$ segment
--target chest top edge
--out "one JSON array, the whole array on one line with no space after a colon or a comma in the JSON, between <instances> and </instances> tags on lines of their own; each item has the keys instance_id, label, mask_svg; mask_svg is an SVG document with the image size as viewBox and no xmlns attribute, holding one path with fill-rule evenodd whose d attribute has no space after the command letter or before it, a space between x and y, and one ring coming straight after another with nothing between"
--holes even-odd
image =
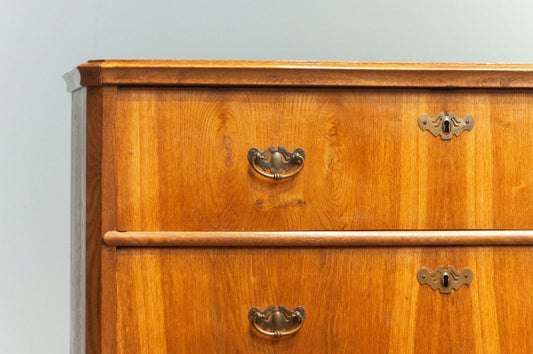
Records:
<instances>
[{"instance_id":1,"label":"chest top edge","mask_svg":"<svg viewBox=\"0 0 533 354\"><path fill-rule=\"evenodd\" d=\"M101 60L91 61L78 66L81 86L124 85L219 86L256 86L297 87L422 87L463 88L533 88L533 64L408 63L360 62L283 61L240 61L218 60Z\"/></svg>"}]
</instances>

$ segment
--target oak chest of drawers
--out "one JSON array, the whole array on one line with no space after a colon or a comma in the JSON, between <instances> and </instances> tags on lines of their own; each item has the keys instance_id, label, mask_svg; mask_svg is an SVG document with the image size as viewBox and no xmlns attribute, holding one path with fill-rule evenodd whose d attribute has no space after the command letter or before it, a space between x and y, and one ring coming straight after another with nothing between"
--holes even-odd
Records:
<instances>
[{"instance_id":1,"label":"oak chest of drawers","mask_svg":"<svg viewBox=\"0 0 533 354\"><path fill-rule=\"evenodd\" d=\"M90 61L65 76L73 94L72 347L73 353L328 353L453 353L533 353L533 339L528 334L533 328L533 206L533 66L503 65L186 61Z\"/></svg>"}]
</instances>

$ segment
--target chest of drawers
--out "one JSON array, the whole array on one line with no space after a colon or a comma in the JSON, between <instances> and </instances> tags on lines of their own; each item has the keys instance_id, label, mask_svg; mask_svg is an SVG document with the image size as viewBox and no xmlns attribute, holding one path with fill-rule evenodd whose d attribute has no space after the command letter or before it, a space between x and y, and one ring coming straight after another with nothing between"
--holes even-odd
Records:
<instances>
[{"instance_id":1,"label":"chest of drawers","mask_svg":"<svg viewBox=\"0 0 533 354\"><path fill-rule=\"evenodd\" d=\"M533 260L533 66L514 65L400 64L364 63L179 61L90 61L65 76L73 96L72 291L72 352L103 353L246 353L429 352L456 353L533 352L533 340L527 334L533 326L532 276Z\"/></svg>"}]
</instances>

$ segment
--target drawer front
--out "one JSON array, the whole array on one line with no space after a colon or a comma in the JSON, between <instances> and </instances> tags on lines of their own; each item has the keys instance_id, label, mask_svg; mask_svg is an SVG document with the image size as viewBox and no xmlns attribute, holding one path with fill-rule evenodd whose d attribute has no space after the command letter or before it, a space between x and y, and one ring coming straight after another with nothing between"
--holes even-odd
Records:
<instances>
[{"instance_id":1,"label":"drawer front","mask_svg":"<svg viewBox=\"0 0 533 354\"><path fill-rule=\"evenodd\" d=\"M118 247L116 268L117 295L117 352L122 353L348 353L401 353L408 352L475 353L488 352L533 353L533 339L527 334L533 326L533 304L529 295L533 290L533 278L527 275L533 264L532 247L449 247L375 248L150 248ZM277 339L264 336L252 328L248 319L248 311L255 306L263 310L272 305L284 305L292 310L301 305L306 313L304 324L297 334ZM459 270L469 266L473 273L472 283L448 294L442 294L418 283L416 276L421 267L435 268L440 265L452 265Z\"/></svg>"},{"instance_id":2,"label":"drawer front","mask_svg":"<svg viewBox=\"0 0 533 354\"><path fill-rule=\"evenodd\" d=\"M207 88L119 87L115 114L118 226L119 230L265 230L474 229L533 229L533 118L533 91L526 89L503 90L355 89ZM254 146L262 150L272 145L305 150L305 167L298 175L288 180L276 181L261 176L252 170L247 159L248 150ZM421 114L437 115L440 111L453 112L461 117L470 113L475 119L475 127L448 142L419 129L418 119Z\"/></svg>"}]
</instances>

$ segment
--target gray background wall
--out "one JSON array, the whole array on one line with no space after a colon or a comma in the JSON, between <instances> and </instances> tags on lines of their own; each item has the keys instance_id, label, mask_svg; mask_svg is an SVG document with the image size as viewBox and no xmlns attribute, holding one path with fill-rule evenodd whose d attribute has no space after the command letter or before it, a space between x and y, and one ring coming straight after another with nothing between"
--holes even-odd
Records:
<instances>
[{"instance_id":1,"label":"gray background wall","mask_svg":"<svg viewBox=\"0 0 533 354\"><path fill-rule=\"evenodd\" d=\"M58 0L54 1L2 0L0 7L0 206L0 353L68 353L69 322L69 229L70 157L70 100L61 78L62 74L88 59L109 58L258 59L454 62L514 62L533 63L533 3L529 0L452 0L374 1L340 0L321 1L305 0L254 0L124 1L100 0L88 1Z\"/></svg>"}]
</instances>

